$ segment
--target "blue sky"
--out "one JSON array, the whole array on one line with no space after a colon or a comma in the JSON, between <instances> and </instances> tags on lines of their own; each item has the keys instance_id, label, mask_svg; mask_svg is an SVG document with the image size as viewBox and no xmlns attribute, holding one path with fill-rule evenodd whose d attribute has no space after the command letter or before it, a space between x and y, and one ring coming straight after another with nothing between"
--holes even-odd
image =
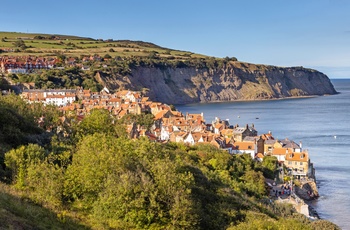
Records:
<instances>
[{"instance_id":1,"label":"blue sky","mask_svg":"<svg viewBox=\"0 0 350 230\"><path fill-rule=\"evenodd\" d=\"M282 66L302 66L316 69L322 71L331 78L350 78L350 1L346 0L220 0L211 1L201 0L178 0L174 1L160 0L87 0L81 1L67 0L53 1L35 0L31 1L21 0L3 0L1 5L0 22L0 31L77 35L95 38L103 38L139 40L151 42L169 48L190 51L216 57L236 57L242 61L260 64L268 64Z\"/></svg>"}]
</instances>

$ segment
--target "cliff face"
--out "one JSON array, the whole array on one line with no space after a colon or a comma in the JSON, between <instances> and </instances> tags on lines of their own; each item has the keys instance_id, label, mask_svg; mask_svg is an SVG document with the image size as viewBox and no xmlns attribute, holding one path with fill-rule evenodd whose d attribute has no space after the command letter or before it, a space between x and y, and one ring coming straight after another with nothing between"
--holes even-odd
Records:
<instances>
[{"instance_id":1,"label":"cliff face","mask_svg":"<svg viewBox=\"0 0 350 230\"><path fill-rule=\"evenodd\" d=\"M291 67L287 68L253 64L238 62L232 62L227 64L223 68L212 69L204 68L198 69L194 67L180 68L165 68L137 67L131 70L131 75L124 77L98 76L97 80L104 85L111 89L123 88L142 91L154 101L158 101L170 104L180 104L204 102L232 101L237 100L254 100L283 98L297 96L305 96L331 94L335 94L336 92L328 77L322 73L315 70L307 69L300 67Z\"/></svg>"}]
</instances>

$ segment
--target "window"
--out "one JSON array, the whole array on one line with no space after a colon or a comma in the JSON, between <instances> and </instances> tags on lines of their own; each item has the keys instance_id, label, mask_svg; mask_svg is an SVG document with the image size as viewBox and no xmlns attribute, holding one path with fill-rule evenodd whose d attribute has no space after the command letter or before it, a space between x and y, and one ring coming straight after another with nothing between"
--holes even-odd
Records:
<instances>
[{"instance_id":1,"label":"window","mask_svg":"<svg viewBox=\"0 0 350 230\"><path fill-rule=\"evenodd\" d=\"M291 165L292 165L292 161L288 161L288 164Z\"/></svg>"},{"instance_id":2,"label":"window","mask_svg":"<svg viewBox=\"0 0 350 230\"><path fill-rule=\"evenodd\" d=\"M303 162L300 162L300 165L303 165Z\"/></svg>"}]
</instances>

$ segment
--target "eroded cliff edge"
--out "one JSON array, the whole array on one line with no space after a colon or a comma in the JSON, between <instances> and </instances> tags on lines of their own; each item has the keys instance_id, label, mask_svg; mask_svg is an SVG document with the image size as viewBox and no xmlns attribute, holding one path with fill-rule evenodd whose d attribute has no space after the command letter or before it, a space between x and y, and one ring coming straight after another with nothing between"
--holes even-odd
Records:
<instances>
[{"instance_id":1,"label":"eroded cliff edge","mask_svg":"<svg viewBox=\"0 0 350 230\"><path fill-rule=\"evenodd\" d=\"M96 79L103 85L113 90L120 89L127 89L143 91L151 100L171 104L180 104L204 102L234 101L237 100L251 100L274 99L301 96L306 96L332 94L337 93L329 79L326 75L318 71L301 67L280 67L239 62L231 62L220 68L204 68L186 67L180 68L166 67L143 67L139 66L131 69L131 74L124 76L114 76L102 74L97 74Z\"/></svg>"}]
</instances>

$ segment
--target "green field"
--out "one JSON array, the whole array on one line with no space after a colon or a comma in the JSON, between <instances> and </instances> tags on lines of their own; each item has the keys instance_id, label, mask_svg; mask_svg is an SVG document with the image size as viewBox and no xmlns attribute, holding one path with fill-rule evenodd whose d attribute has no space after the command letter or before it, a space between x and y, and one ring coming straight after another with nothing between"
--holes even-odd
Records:
<instances>
[{"instance_id":1,"label":"green field","mask_svg":"<svg viewBox=\"0 0 350 230\"><path fill-rule=\"evenodd\" d=\"M113 57L119 56L122 57L130 57L135 56L146 57L153 53L154 53L159 57L165 57L163 58L171 57L184 60L191 58L207 58L208 56L192 53L187 51L171 50L173 49L164 48L148 42L123 40L105 40L63 35L37 34L9 32L0 32L0 49L13 49L17 52L3 52L2 55L20 56L33 55L39 56L52 55L56 53L60 53L69 56L76 56L97 54L101 56L108 54ZM16 42L21 40L25 43L25 48L16 46Z\"/></svg>"}]
</instances>

